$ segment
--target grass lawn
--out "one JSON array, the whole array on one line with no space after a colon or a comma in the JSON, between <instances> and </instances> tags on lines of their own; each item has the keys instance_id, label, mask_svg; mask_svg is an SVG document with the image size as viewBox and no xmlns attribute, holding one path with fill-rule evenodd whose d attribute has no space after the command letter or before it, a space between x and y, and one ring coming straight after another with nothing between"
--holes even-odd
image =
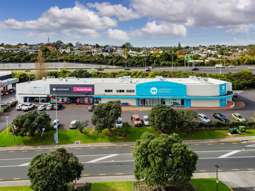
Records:
<instances>
[{"instance_id":1,"label":"grass lawn","mask_svg":"<svg viewBox=\"0 0 255 191\"><path fill-rule=\"evenodd\" d=\"M133 183L131 182L107 182L105 183L96 183L92 184L92 187L91 191L132 191L133 189Z\"/></svg>"},{"instance_id":2,"label":"grass lawn","mask_svg":"<svg viewBox=\"0 0 255 191\"><path fill-rule=\"evenodd\" d=\"M132 191L133 189L133 183L131 182L104 182L102 183L94 183L93 182L91 191ZM192 182L193 186L195 187L196 191L215 191L216 188L215 179L193 179ZM0 187L0 191L33 191L28 187ZM227 186L222 183L220 183L219 186L219 190L222 191L230 191L230 190Z\"/></svg>"},{"instance_id":3,"label":"grass lawn","mask_svg":"<svg viewBox=\"0 0 255 191\"><path fill-rule=\"evenodd\" d=\"M216 184L215 179L193 179L192 181L192 185L195 187L196 191L212 191L216 190ZM219 184L219 190L222 191L230 191L230 190L226 185L221 182Z\"/></svg>"},{"instance_id":4,"label":"grass lawn","mask_svg":"<svg viewBox=\"0 0 255 191\"><path fill-rule=\"evenodd\" d=\"M59 130L59 144L71 144L76 141L80 141L82 143L88 143L111 142L124 142L128 141L131 142L135 141L145 132L158 133L151 128L121 128L123 129L118 129L111 132L104 130L103 132L99 133L91 129L87 130L84 134L81 133L77 130ZM13 136L9 131L9 129L6 129L0 132L0 147L20 145L46 145L53 144L53 131L45 133L42 137L38 136L31 138L32 137L27 137ZM183 139L188 140L209 139L224 138L229 137L228 130L198 130L200 131L195 131L191 133L179 133ZM248 129L246 133L245 133L240 136L255 136L255 129Z\"/></svg>"},{"instance_id":5,"label":"grass lawn","mask_svg":"<svg viewBox=\"0 0 255 191\"><path fill-rule=\"evenodd\" d=\"M17 186L13 187L0 187L0 191L31 191L33 190L28 187L24 186L24 187L19 186L15 187Z\"/></svg>"}]
</instances>

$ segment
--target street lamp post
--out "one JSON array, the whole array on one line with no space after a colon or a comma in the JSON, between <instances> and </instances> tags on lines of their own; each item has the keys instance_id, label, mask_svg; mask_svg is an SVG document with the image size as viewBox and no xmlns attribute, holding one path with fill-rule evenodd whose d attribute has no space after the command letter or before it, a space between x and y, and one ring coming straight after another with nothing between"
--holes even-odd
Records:
<instances>
[{"instance_id":1,"label":"street lamp post","mask_svg":"<svg viewBox=\"0 0 255 191\"><path fill-rule=\"evenodd\" d=\"M216 170L216 191L220 190L219 189L219 179L218 175L219 169L220 168L219 165L216 164L215 166Z\"/></svg>"},{"instance_id":2,"label":"street lamp post","mask_svg":"<svg viewBox=\"0 0 255 191\"><path fill-rule=\"evenodd\" d=\"M54 136L54 140L55 144L58 144L58 109L57 96L55 97L56 103L55 102L56 106L56 109L55 107L56 113L55 112L56 115L54 127L55 131Z\"/></svg>"}]
</instances>

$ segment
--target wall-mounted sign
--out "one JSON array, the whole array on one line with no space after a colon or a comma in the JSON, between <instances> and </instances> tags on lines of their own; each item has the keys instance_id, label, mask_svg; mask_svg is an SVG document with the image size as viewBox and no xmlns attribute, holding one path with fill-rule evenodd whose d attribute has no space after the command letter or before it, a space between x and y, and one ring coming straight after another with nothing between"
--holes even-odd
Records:
<instances>
[{"instance_id":1,"label":"wall-mounted sign","mask_svg":"<svg viewBox=\"0 0 255 191\"><path fill-rule=\"evenodd\" d=\"M93 87L84 87L76 86L72 88L72 91L75 92L80 92L78 93L82 92L86 93L90 92L88 93L93 92Z\"/></svg>"},{"instance_id":2,"label":"wall-mounted sign","mask_svg":"<svg viewBox=\"0 0 255 191\"><path fill-rule=\"evenodd\" d=\"M72 84L64 85L66 84L51 84L50 87L50 91L51 95L66 96L70 95L71 96L76 96L89 95L93 95L94 93L94 85Z\"/></svg>"},{"instance_id":3,"label":"wall-mounted sign","mask_svg":"<svg viewBox=\"0 0 255 191\"><path fill-rule=\"evenodd\" d=\"M152 82L147 82L141 83L136 85L136 95L139 96L146 96L150 97L165 96L186 96L186 87L184 84L166 81L154 81Z\"/></svg>"}]
</instances>

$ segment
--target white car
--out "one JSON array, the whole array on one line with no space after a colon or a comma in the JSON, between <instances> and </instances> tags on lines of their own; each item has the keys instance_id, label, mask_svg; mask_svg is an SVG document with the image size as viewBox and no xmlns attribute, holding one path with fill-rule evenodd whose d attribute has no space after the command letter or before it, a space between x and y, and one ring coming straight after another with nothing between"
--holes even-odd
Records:
<instances>
[{"instance_id":1,"label":"white car","mask_svg":"<svg viewBox=\"0 0 255 191\"><path fill-rule=\"evenodd\" d=\"M37 110L40 111L44 111L46 109L46 105L44 104L42 104L38 106Z\"/></svg>"},{"instance_id":2,"label":"white car","mask_svg":"<svg viewBox=\"0 0 255 191\"><path fill-rule=\"evenodd\" d=\"M32 110L35 106L34 104L29 103L25 103L21 106L21 110L24 111L28 111Z\"/></svg>"},{"instance_id":3,"label":"white car","mask_svg":"<svg viewBox=\"0 0 255 191\"><path fill-rule=\"evenodd\" d=\"M52 110L53 109L53 105L52 104L48 104L46 107L46 110Z\"/></svg>"},{"instance_id":4,"label":"white car","mask_svg":"<svg viewBox=\"0 0 255 191\"><path fill-rule=\"evenodd\" d=\"M53 120L52 125L54 128L60 128L61 125L59 120L58 119L54 119L56 120Z\"/></svg>"},{"instance_id":5,"label":"white car","mask_svg":"<svg viewBox=\"0 0 255 191\"><path fill-rule=\"evenodd\" d=\"M17 112L18 111L21 111L22 109L23 104L18 104L16 107Z\"/></svg>"},{"instance_id":6,"label":"white car","mask_svg":"<svg viewBox=\"0 0 255 191\"><path fill-rule=\"evenodd\" d=\"M148 115L144 115L143 118L143 123L145 126L149 126L149 116Z\"/></svg>"},{"instance_id":7,"label":"white car","mask_svg":"<svg viewBox=\"0 0 255 191\"><path fill-rule=\"evenodd\" d=\"M76 128L76 123L80 121L78 120L74 120L70 122L69 128L72 129L76 129L77 127Z\"/></svg>"},{"instance_id":8,"label":"white car","mask_svg":"<svg viewBox=\"0 0 255 191\"><path fill-rule=\"evenodd\" d=\"M122 118L120 117L119 117L116 122L115 125L116 128L122 128L123 126Z\"/></svg>"},{"instance_id":9,"label":"white car","mask_svg":"<svg viewBox=\"0 0 255 191\"><path fill-rule=\"evenodd\" d=\"M198 115L198 119L202 122L201 123L207 124L211 122L211 121L205 114L201 113L199 113Z\"/></svg>"}]
</instances>

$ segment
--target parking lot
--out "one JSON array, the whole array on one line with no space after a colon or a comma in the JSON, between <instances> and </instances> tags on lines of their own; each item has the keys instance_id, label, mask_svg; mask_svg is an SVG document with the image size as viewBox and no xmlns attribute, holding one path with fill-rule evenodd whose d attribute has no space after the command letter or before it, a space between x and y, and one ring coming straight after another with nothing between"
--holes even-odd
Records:
<instances>
[{"instance_id":1,"label":"parking lot","mask_svg":"<svg viewBox=\"0 0 255 191\"><path fill-rule=\"evenodd\" d=\"M215 110L196 110L196 112L201 113L199 112L205 113L208 117L212 119L213 117L212 118L213 113L218 112L222 113L228 117L230 120L231 118L231 114L235 112L239 113L243 116L247 118L250 118L255 112L255 90L249 90L241 92L240 96L240 100L246 103L246 107L242 109L220 110L219 111ZM91 126L91 119L92 113L88 111L88 106L84 105L81 105L71 104L69 105L65 105L64 109L58 111L58 118L64 126L64 128L68 128L71 121L74 120L79 120L84 121L88 120ZM24 113L23 111L17 111L14 107L11 112L5 113L0 119L0 130L4 128L5 128L6 124L11 122L17 115ZM122 114L123 122L131 122L130 119L132 114L139 114L140 116L147 115L148 115L149 111L143 111L138 109L135 111L123 111ZM50 111L45 111L51 116L52 120L56 118L56 113L55 109ZM12 97L8 97L9 100Z\"/></svg>"}]
</instances>

